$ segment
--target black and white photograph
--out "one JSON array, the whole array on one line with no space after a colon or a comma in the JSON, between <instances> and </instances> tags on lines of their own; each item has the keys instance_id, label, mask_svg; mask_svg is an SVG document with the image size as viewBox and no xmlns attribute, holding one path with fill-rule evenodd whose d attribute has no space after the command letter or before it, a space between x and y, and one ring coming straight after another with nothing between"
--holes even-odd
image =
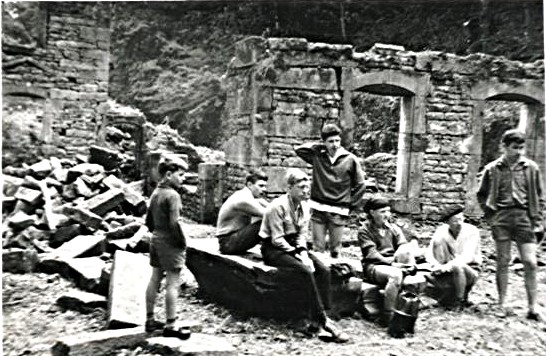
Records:
<instances>
[{"instance_id":1,"label":"black and white photograph","mask_svg":"<svg viewBox=\"0 0 546 356\"><path fill-rule=\"evenodd\" d=\"M546 355L546 152L544 38L544 2L540 0L210 0L146 1L19 1L1 1L2 101L2 344L0 354L8 356L151 356L172 355L357 356Z\"/></svg>"}]
</instances>

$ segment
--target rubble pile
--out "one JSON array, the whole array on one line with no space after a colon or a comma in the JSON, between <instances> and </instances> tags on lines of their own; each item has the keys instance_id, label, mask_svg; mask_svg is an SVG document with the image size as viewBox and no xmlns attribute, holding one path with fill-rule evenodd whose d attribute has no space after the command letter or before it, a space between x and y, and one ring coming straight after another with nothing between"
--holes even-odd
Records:
<instances>
[{"instance_id":1,"label":"rubble pile","mask_svg":"<svg viewBox=\"0 0 546 356\"><path fill-rule=\"evenodd\" d=\"M144 224L144 215L146 211L146 199L142 192L144 180L126 183L116 176L116 170L107 170L103 165L88 162L83 156L76 160L60 159L54 157L21 167L6 166L3 170L3 228L2 232L3 268L4 272L24 273L36 270L46 272L58 272L76 280L76 284L86 291L105 293L106 279L100 288L100 276L106 273L114 252L118 250L137 252L147 252L148 231ZM102 268L96 273L87 273L97 266Z\"/></svg>"}]
</instances>

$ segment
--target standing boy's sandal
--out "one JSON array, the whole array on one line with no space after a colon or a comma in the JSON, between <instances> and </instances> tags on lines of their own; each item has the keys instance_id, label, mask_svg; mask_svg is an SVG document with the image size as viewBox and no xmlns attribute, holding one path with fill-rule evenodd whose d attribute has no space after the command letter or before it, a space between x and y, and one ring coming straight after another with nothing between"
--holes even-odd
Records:
<instances>
[{"instance_id":1,"label":"standing boy's sandal","mask_svg":"<svg viewBox=\"0 0 546 356\"><path fill-rule=\"evenodd\" d=\"M526 318L529 320L531 320L541 322L545 322L546 320L544 316L540 313L535 311L528 311Z\"/></svg>"},{"instance_id":2,"label":"standing boy's sandal","mask_svg":"<svg viewBox=\"0 0 546 356\"><path fill-rule=\"evenodd\" d=\"M331 334L331 339L328 341L333 341L337 343L344 343L349 341L350 339L348 335L337 327L333 321L329 319L327 319L327 320L323 328L323 329Z\"/></svg>"},{"instance_id":3,"label":"standing boy's sandal","mask_svg":"<svg viewBox=\"0 0 546 356\"><path fill-rule=\"evenodd\" d=\"M151 332L163 329L165 327L165 323L162 322L154 319L150 319L145 321L145 331L147 332Z\"/></svg>"},{"instance_id":4,"label":"standing boy's sandal","mask_svg":"<svg viewBox=\"0 0 546 356\"><path fill-rule=\"evenodd\" d=\"M163 336L166 337L174 337L178 338L182 340L186 340L190 338L191 334L191 329L187 326L177 326L176 323L173 325L168 325L164 327L163 332Z\"/></svg>"}]
</instances>

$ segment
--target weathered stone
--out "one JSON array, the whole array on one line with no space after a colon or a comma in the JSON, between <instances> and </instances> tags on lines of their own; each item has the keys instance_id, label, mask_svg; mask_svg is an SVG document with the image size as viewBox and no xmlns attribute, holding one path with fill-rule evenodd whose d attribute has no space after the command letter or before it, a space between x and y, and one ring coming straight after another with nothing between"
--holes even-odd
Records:
<instances>
[{"instance_id":1,"label":"weathered stone","mask_svg":"<svg viewBox=\"0 0 546 356\"><path fill-rule=\"evenodd\" d=\"M109 294L108 317L108 328L114 328L125 327L133 325L143 325L145 321L145 292L147 284L145 281L149 279L152 270L148 260L145 256L122 251L116 251L114 257L114 262L110 281Z\"/></svg>"},{"instance_id":2,"label":"weathered stone","mask_svg":"<svg viewBox=\"0 0 546 356\"><path fill-rule=\"evenodd\" d=\"M84 175L80 176L80 180L81 178L88 186L93 187L97 187L101 183L105 176L103 173L98 173L100 174L92 175Z\"/></svg>"},{"instance_id":3,"label":"weathered stone","mask_svg":"<svg viewBox=\"0 0 546 356\"><path fill-rule=\"evenodd\" d=\"M51 177L58 181L62 183L65 183L67 179L68 174L68 170L63 168L55 168L51 174Z\"/></svg>"},{"instance_id":4,"label":"weathered stone","mask_svg":"<svg viewBox=\"0 0 546 356\"><path fill-rule=\"evenodd\" d=\"M122 226L113 230L108 231L105 235L110 240L119 239L123 239L128 238L132 236L139 230L142 225L141 223L137 222L132 222L132 223Z\"/></svg>"},{"instance_id":5,"label":"weathered stone","mask_svg":"<svg viewBox=\"0 0 546 356\"><path fill-rule=\"evenodd\" d=\"M114 150L108 148L95 145L91 145L90 150L89 163L94 163L99 164L107 170L111 170L117 168L123 159L118 151Z\"/></svg>"},{"instance_id":6,"label":"weathered stone","mask_svg":"<svg viewBox=\"0 0 546 356\"><path fill-rule=\"evenodd\" d=\"M8 225L9 226L13 228L18 230L22 230L30 226L35 224L39 218L35 215L29 215L25 213L22 211L17 211L16 213L11 216L7 219Z\"/></svg>"},{"instance_id":7,"label":"weathered stone","mask_svg":"<svg viewBox=\"0 0 546 356\"><path fill-rule=\"evenodd\" d=\"M82 179L78 177L73 183L74 188L76 195L82 196L87 198L91 196L92 195L92 191Z\"/></svg>"},{"instance_id":8,"label":"weathered stone","mask_svg":"<svg viewBox=\"0 0 546 356\"><path fill-rule=\"evenodd\" d=\"M87 228L91 230L95 230L100 227L103 219L99 216L84 208L80 207L68 206L64 206L62 210L64 214L68 216L75 221L76 221L87 227Z\"/></svg>"},{"instance_id":9,"label":"weathered stone","mask_svg":"<svg viewBox=\"0 0 546 356\"><path fill-rule=\"evenodd\" d=\"M100 255L105 249L105 236L102 234L98 234L94 235L79 235L68 241L55 250L53 252L59 256L66 259L79 257L83 255L92 251L95 251L96 255Z\"/></svg>"},{"instance_id":10,"label":"weathered stone","mask_svg":"<svg viewBox=\"0 0 546 356\"><path fill-rule=\"evenodd\" d=\"M132 348L141 343L150 335L145 332L143 327L114 330L107 330L95 332L89 332L63 337L56 341L51 350L52 356L71 356L94 355L106 354L114 349L125 348Z\"/></svg>"},{"instance_id":11,"label":"weathered stone","mask_svg":"<svg viewBox=\"0 0 546 356\"><path fill-rule=\"evenodd\" d=\"M81 163L69 169L67 173L67 182L72 182L78 177L82 175L93 175L104 172L104 167L98 164L90 163Z\"/></svg>"},{"instance_id":12,"label":"weathered stone","mask_svg":"<svg viewBox=\"0 0 546 356\"><path fill-rule=\"evenodd\" d=\"M5 213L9 213L13 212L14 209L16 204L18 201L15 197L11 196L5 196L5 194L2 198L2 211Z\"/></svg>"},{"instance_id":13,"label":"weathered stone","mask_svg":"<svg viewBox=\"0 0 546 356\"><path fill-rule=\"evenodd\" d=\"M115 208L124 200L124 196L122 191L118 189L111 189L90 199L85 201L84 206L90 211L100 216L104 216L108 212Z\"/></svg>"},{"instance_id":14,"label":"weathered stone","mask_svg":"<svg viewBox=\"0 0 546 356\"><path fill-rule=\"evenodd\" d=\"M31 189L20 186L17 190L14 196L15 196L16 199L21 200L33 206L37 205L40 202L42 194L39 190Z\"/></svg>"},{"instance_id":15,"label":"weathered stone","mask_svg":"<svg viewBox=\"0 0 546 356\"><path fill-rule=\"evenodd\" d=\"M74 310L83 312L87 312L92 310L95 308L106 308L107 304L107 299L103 296L97 294L76 290L65 293L57 299L56 303L60 306L66 309Z\"/></svg>"},{"instance_id":16,"label":"weathered stone","mask_svg":"<svg viewBox=\"0 0 546 356\"><path fill-rule=\"evenodd\" d=\"M72 182L71 184L67 184L63 186L62 190L62 194L61 194L64 199L70 201L76 198L77 194L75 185Z\"/></svg>"},{"instance_id":17,"label":"weathered stone","mask_svg":"<svg viewBox=\"0 0 546 356\"><path fill-rule=\"evenodd\" d=\"M14 248L12 249L3 249L2 254L3 254L2 265L2 271L12 273L28 273L34 271L39 261L37 252L33 249L22 249Z\"/></svg>"},{"instance_id":18,"label":"weathered stone","mask_svg":"<svg viewBox=\"0 0 546 356\"><path fill-rule=\"evenodd\" d=\"M2 169L3 174L7 175L21 178L27 175L28 168L24 167L19 167L7 166Z\"/></svg>"},{"instance_id":19,"label":"weathered stone","mask_svg":"<svg viewBox=\"0 0 546 356\"><path fill-rule=\"evenodd\" d=\"M192 333L189 339L185 340L181 340L177 338L158 337L154 337L147 340L147 348L153 351L175 356L176 355L235 355L239 355L235 347L226 340L228 339L217 336L197 333Z\"/></svg>"},{"instance_id":20,"label":"weathered stone","mask_svg":"<svg viewBox=\"0 0 546 356\"><path fill-rule=\"evenodd\" d=\"M122 181L118 178L112 175L111 175L103 179L102 183L106 186L111 189L121 189L125 200L134 207L138 207L144 203L145 205L145 199L143 195Z\"/></svg>"},{"instance_id":21,"label":"weathered stone","mask_svg":"<svg viewBox=\"0 0 546 356\"><path fill-rule=\"evenodd\" d=\"M79 235L81 232L80 223L72 224L58 228L51 237L50 242L50 246L56 248L68 241Z\"/></svg>"},{"instance_id":22,"label":"weathered stone","mask_svg":"<svg viewBox=\"0 0 546 356\"><path fill-rule=\"evenodd\" d=\"M105 265L105 261L98 257L87 257L85 258L75 258L66 260L70 279L73 280L78 287L86 291L95 292L99 285L102 271Z\"/></svg>"},{"instance_id":23,"label":"weathered stone","mask_svg":"<svg viewBox=\"0 0 546 356\"><path fill-rule=\"evenodd\" d=\"M44 159L34 164L29 167L31 173L34 177L42 179L43 178L47 177L52 170L52 167L50 162L48 159Z\"/></svg>"},{"instance_id":24,"label":"weathered stone","mask_svg":"<svg viewBox=\"0 0 546 356\"><path fill-rule=\"evenodd\" d=\"M35 240L33 239L42 240L48 240L50 236L50 231L40 230L33 226L31 226L21 232L24 236L25 236L30 240Z\"/></svg>"},{"instance_id":25,"label":"weathered stone","mask_svg":"<svg viewBox=\"0 0 546 356\"><path fill-rule=\"evenodd\" d=\"M3 187L3 192L4 196L14 196L19 188L23 185L24 179L17 177L5 174L2 175Z\"/></svg>"}]
</instances>

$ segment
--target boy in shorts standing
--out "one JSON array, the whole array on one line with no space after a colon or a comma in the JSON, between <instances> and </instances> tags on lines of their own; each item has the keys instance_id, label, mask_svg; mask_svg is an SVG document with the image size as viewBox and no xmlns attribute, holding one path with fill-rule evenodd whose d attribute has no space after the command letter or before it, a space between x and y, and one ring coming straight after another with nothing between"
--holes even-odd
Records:
<instances>
[{"instance_id":1,"label":"boy in shorts standing","mask_svg":"<svg viewBox=\"0 0 546 356\"><path fill-rule=\"evenodd\" d=\"M501 140L504 153L500 158L490 163L485 168L477 195L478 201L485 214L485 218L491 227L493 237L496 244L496 280L500 306L503 313L507 313L504 304L507 292L508 280L508 268L511 258L511 239L516 242L520 256L524 266L524 278L528 301L528 308L527 319L539 321L544 321L544 317L537 311L537 242L535 234L543 231L543 211L545 207L541 175L537 164L524 156L525 144L525 134L516 130L508 130L503 135Z\"/></svg>"},{"instance_id":2,"label":"boy in shorts standing","mask_svg":"<svg viewBox=\"0 0 546 356\"><path fill-rule=\"evenodd\" d=\"M338 258L341 247L341 241L344 228L348 221L350 210L356 208L365 192L365 185L364 172L356 156L345 149L341 145L341 129L333 124L326 124L322 129L321 133L322 143L306 143L295 148L295 153L305 161L313 166L310 207L311 207L311 225L313 240L313 249L322 253L325 249L326 234L329 233L329 241L330 253L333 258Z\"/></svg>"},{"instance_id":3,"label":"boy in shorts standing","mask_svg":"<svg viewBox=\"0 0 546 356\"><path fill-rule=\"evenodd\" d=\"M164 336L180 336L175 328L176 314L176 301L178 294L180 272L185 263L186 239L178 221L182 207L181 198L177 190L181 186L182 175L186 166L184 161L162 160L158 166L158 172L161 180L151 196L150 203L146 219L146 225L153 234L150 241L150 265L154 268L146 291L146 310L147 314L145 328L147 333L164 327ZM157 295L164 272L166 276L165 306L166 310L166 325L154 319L154 308Z\"/></svg>"}]
</instances>

